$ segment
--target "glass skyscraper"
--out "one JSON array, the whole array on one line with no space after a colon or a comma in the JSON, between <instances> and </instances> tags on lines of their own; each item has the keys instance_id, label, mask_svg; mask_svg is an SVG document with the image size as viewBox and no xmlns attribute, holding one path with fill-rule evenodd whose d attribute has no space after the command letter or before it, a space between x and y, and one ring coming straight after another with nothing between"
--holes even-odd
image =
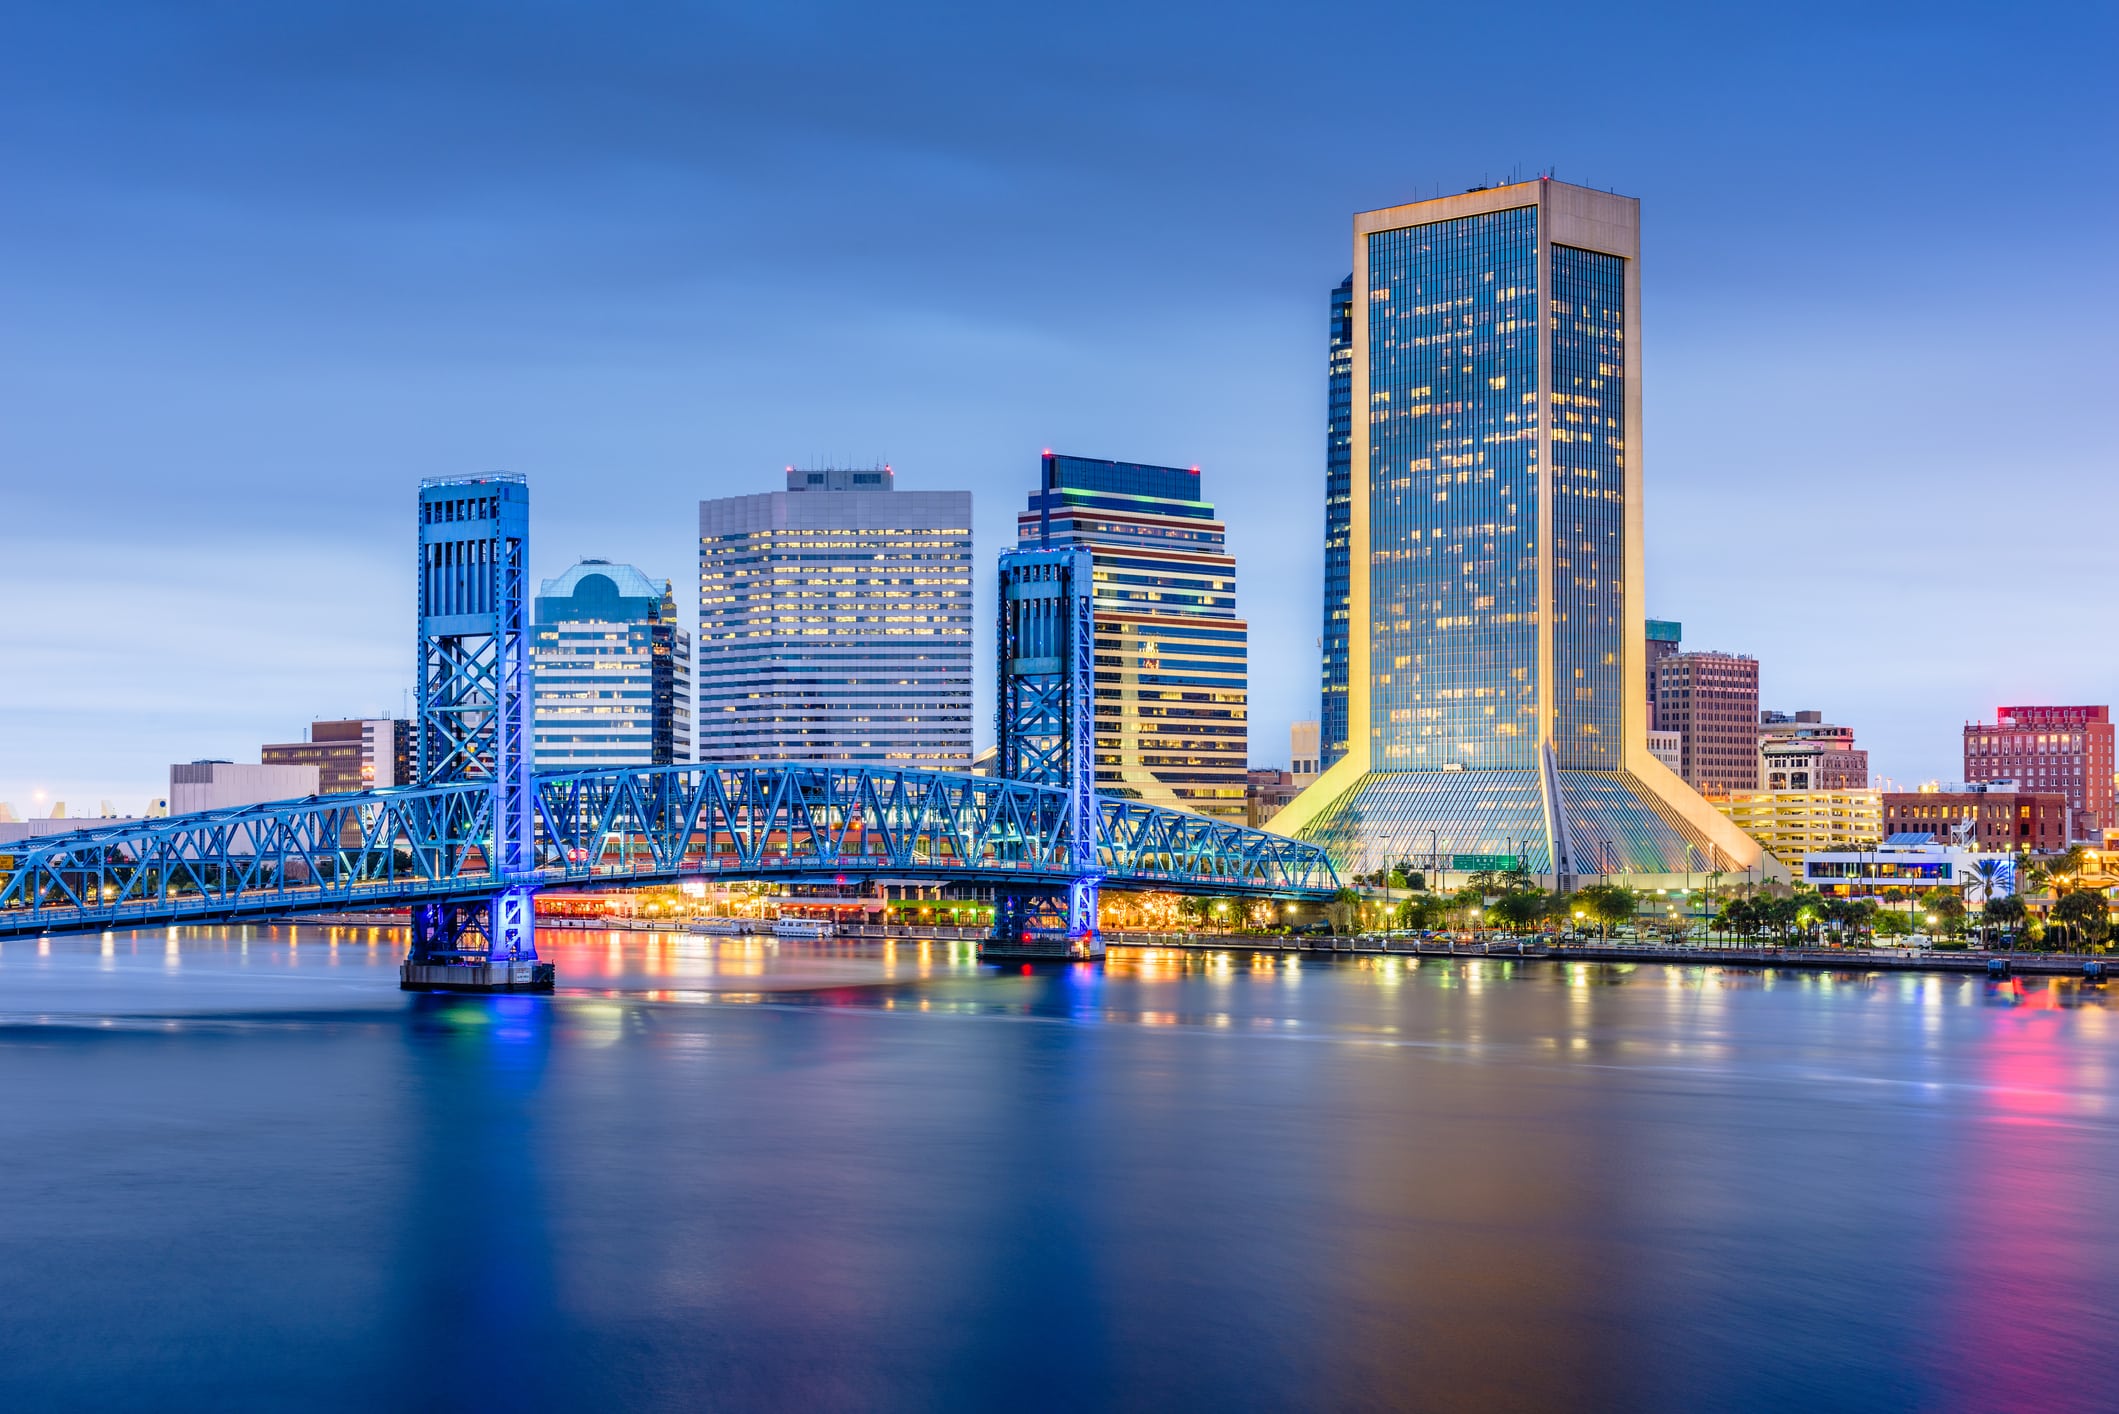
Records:
<instances>
[{"instance_id":1,"label":"glass skyscraper","mask_svg":"<svg viewBox=\"0 0 2119 1414\"><path fill-rule=\"evenodd\" d=\"M534 601L531 658L534 678L533 749L537 768L674 765L692 759L690 638L681 630L670 582L655 583L633 566L589 558L544 583Z\"/></svg>"},{"instance_id":2,"label":"glass skyscraper","mask_svg":"<svg viewBox=\"0 0 2119 1414\"><path fill-rule=\"evenodd\" d=\"M1347 408L1342 509L1337 421L1328 430L1323 734L1328 769L1271 827L1326 844L1342 863L1425 860L1444 870L1515 858L1534 873L1571 882L1593 874L1666 875L1759 867L1762 850L1648 754L1643 659L1637 201L1544 179L1357 215L1352 278L1334 297L1330 408ZM1335 696L1334 621L1345 624L1343 695ZM1343 587L1334 558L1336 525L1344 524Z\"/></svg>"},{"instance_id":3,"label":"glass skyscraper","mask_svg":"<svg viewBox=\"0 0 2119 1414\"><path fill-rule=\"evenodd\" d=\"M1235 564L1212 506L1201 499L1199 470L1044 454L1040 487L1017 520L1020 548L1087 546L1092 551L1094 642L1094 759L1099 790L1238 821L1245 816L1247 756L1247 625L1235 615Z\"/></svg>"},{"instance_id":4,"label":"glass skyscraper","mask_svg":"<svg viewBox=\"0 0 2119 1414\"><path fill-rule=\"evenodd\" d=\"M1324 568L1324 607L1321 643L1320 761L1327 768L1347 752L1348 705L1351 496L1352 276L1331 292L1329 329Z\"/></svg>"}]
</instances>

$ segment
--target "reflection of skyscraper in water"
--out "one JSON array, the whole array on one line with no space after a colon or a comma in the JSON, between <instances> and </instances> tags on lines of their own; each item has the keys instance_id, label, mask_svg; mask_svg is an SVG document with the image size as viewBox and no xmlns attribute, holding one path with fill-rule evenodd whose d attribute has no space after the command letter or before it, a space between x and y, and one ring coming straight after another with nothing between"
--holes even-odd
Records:
<instances>
[{"instance_id":1,"label":"reflection of skyscraper in water","mask_svg":"<svg viewBox=\"0 0 2119 1414\"><path fill-rule=\"evenodd\" d=\"M1566 878L1609 873L1657 875L1759 866L1763 853L1647 752L1641 524L1638 205L1633 199L1541 180L1357 215L1347 308L1346 752L1272 827L1327 844L1343 862L1383 848L1397 855L1515 855L1533 872ZM1331 559L1327 544L1326 760L1332 760ZM1328 541L1334 505L1328 452Z\"/></svg>"}]
</instances>

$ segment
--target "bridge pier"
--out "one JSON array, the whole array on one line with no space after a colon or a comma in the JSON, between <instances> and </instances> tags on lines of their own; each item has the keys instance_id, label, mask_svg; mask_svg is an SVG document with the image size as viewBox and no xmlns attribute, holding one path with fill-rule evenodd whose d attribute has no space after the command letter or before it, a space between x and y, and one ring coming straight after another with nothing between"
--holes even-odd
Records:
<instances>
[{"instance_id":1,"label":"bridge pier","mask_svg":"<svg viewBox=\"0 0 2119 1414\"><path fill-rule=\"evenodd\" d=\"M512 888L479 903L419 905L412 910L412 948L400 969L401 991L491 993L551 993L556 981L555 965L538 961L535 950L533 896L528 888Z\"/></svg>"},{"instance_id":2,"label":"bridge pier","mask_svg":"<svg viewBox=\"0 0 2119 1414\"><path fill-rule=\"evenodd\" d=\"M996 895L993 934L980 948L981 958L999 961L1065 961L1102 960L1106 948L1098 927L1099 877L1091 874L1073 879L1065 892L1050 891Z\"/></svg>"}]
</instances>

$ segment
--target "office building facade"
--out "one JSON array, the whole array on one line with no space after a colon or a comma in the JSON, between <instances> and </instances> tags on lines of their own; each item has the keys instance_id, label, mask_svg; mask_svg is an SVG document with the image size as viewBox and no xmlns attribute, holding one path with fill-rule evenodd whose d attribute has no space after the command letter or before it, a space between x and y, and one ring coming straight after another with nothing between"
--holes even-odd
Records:
<instances>
[{"instance_id":1,"label":"office building facade","mask_svg":"<svg viewBox=\"0 0 2119 1414\"><path fill-rule=\"evenodd\" d=\"M1821 711L1799 711L1792 714L1769 710L1760 712L1758 730L1759 778L1763 790L1861 790L1870 786L1868 752L1856 746L1852 728L1823 723Z\"/></svg>"},{"instance_id":2,"label":"office building facade","mask_svg":"<svg viewBox=\"0 0 2119 1414\"><path fill-rule=\"evenodd\" d=\"M1648 728L1653 731L1662 729L1657 713L1657 668L1663 659L1681 650L1682 624L1675 621L1648 619L1645 625L1645 682Z\"/></svg>"},{"instance_id":3,"label":"office building facade","mask_svg":"<svg viewBox=\"0 0 2119 1414\"><path fill-rule=\"evenodd\" d=\"M1681 778L1697 791L1712 794L1760 789L1759 689L1758 662L1750 657L1714 652L1681 652L1664 656L1657 667L1658 728L1680 732Z\"/></svg>"},{"instance_id":4,"label":"office building facade","mask_svg":"<svg viewBox=\"0 0 2119 1414\"><path fill-rule=\"evenodd\" d=\"M1325 844L1343 862L1377 846L1438 864L1507 856L1537 874L1570 882L1593 874L1682 877L1687 868L1765 868L1765 852L1656 761L1647 748L1639 352L1638 205L1631 199L1544 179L1357 215L1350 294L1347 753L1273 822L1276 829Z\"/></svg>"},{"instance_id":5,"label":"office building facade","mask_svg":"<svg viewBox=\"0 0 2119 1414\"><path fill-rule=\"evenodd\" d=\"M348 719L312 721L303 742L264 744L260 753L264 765L315 765L318 769L322 793L339 793L414 784L414 730L409 719Z\"/></svg>"},{"instance_id":6,"label":"office building facade","mask_svg":"<svg viewBox=\"0 0 2119 1414\"><path fill-rule=\"evenodd\" d=\"M2072 815L2068 796L2062 792L2019 789L2013 782L1968 783L1946 790L1882 794L1883 828L1886 835L1929 834L1939 841L1982 850L2006 852L2058 853L2068 848Z\"/></svg>"},{"instance_id":7,"label":"office building facade","mask_svg":"<svg viewBox=\"0 0 2119 1414\"><path fill-rule=\"evenodd\" d=\"M2108 706L2015 706L1999 708L1995 723L1967 723L1963 730L1963 769L1966 782L2010 780L2029 790L2059 791L2066 796L2071 810L2070 838L2097 842L2104 831L2119 825L2114 812L2114 729Z\"/></svg>"},{"instance_id":8,"label":"office building facade","mask_svg":"<svg viewBox=\"0 0 2119 1414\"><path fill-rule=\"evenodd\" d=\"M535 764L541 770L612 766L646 767L692 761L691 640L681 627L670 581L655 582L631 565L589 558L543 583L533 603L531 658L534 682L532 733Z\"/></svg>"},{"instance_id":9,"label":"office building facade","mask_svg":"<svg viewBox=\"0 0 2119 1414\"><path fill-rule=\"evenodd\" d=\"M970 492L896 490L893 469L787 469L786 490L701 501L697 729L700 760L791 760L954 770L969 769L973 750L973 619L972 502Z\"/></svg>"},{"instance_id":10,"label":"office building facade","mask_svg":"<svg viewBox=\"0 0 2119 1414\"><path fill-rule=\"evenodd\" d=\"M1352 276L1333 290L1329 304L1325 502L1324 587L1321 650L1320 762L1324 768L1337 761L1347 750L1350 653L1351 533L1352 359L1353 355Z\"/></svg>"},{"instance_id":11,"label":"office building facade","mask_svg":"<svg viewBox=\"0 0 2119 1414\"><path fill-rule=\"evenodd\" d=\"M1199 470L1044 454L1039 488L1017 520L1020 549L1088 547L1093 560L1094 674L1094 752L1099 790L1236 821L1245 819L1248 754L1247 625L1236 614L1236 566L1226 547L1225 528L1202 497Z\"/></svg>"}]
</instances>

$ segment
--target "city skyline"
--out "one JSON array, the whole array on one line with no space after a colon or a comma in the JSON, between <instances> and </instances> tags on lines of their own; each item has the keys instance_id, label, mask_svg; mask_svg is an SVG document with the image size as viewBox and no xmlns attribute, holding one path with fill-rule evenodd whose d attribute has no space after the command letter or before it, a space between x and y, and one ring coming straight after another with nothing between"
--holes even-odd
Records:
<instances>
[{"instance_id":1,"label":"city skyline","mask_svg":"<svg viewBox=\"0 0 2119 1414\"><path fill-rule=\"evenodd\" d=\"M754 490L770 470L817 447L892 456L910 488L972 490L982 557L1005 544L1027 457L1046 444L1206 467L1247 582L1260 753L1315 708L1324 422L1318 295L1346 272L1337 234L1347 213L1549 165L1644 197L1654 263L1646 284L1652 475L1647 612L1685 622L1688 647L1756 656L1766 705L1813 704L1859 733L1881 778L1954 779L1960 726L2012 701L2111 702L2119 684L2035 598L1934 570L1937 553L1996 533L1966 509L2029 478L2076 513L2023 518L2038 563L2096 565L2113 503L2107 459L2077 411L2096 391L2103 288L2074 289L2112 198L2083 183L2101 119L2070 86L2018 83L2058 41L2036 14L1988 23L1817 18L1776 31L1720 15L1634 56L1642 75L1598 122L1566 125L1549 95L1493 123L1411 121L1358 92L1342 118L1334 46L1295 28L1217 30L1211 53L1284 51L1278 88L1223 98L1198 69L1154 70L1199 39L1181 18L1146 20L1137 67L1098 68L1113 116L1066 127L998 88L891 109L835 100L807 112L767 173L714 137L712 85L645 81L629 103L546 112L521 63L569 63L583 76L633 73L643 51L620 37L589 46L551 19L511 27L507 61L434 83L388 47L321 61L315 22L288 15L240 43L208 20L175 32L143 11L136 26L99 26L96 68L38 62L88 21L16 17L1 106L42 141L11 157L26 218L1 235L12 320L0 343L17 413L0 432L11 498L0 593L71 586L82 622L142 624L116 656L56 620L19 627L0 707L0 796L20 811L149 795L170 761L246 754L315 718L399 715L410 678L410 598L394 578L390 533L417 478L506 468L534 477L554 518L530 572L548 577L585 552L658 567L686 564L686 502ZM1853 600L1951 625L1949 644L1865 643L1860 677L1799 606ZM883 40L864 20L841 27L810 60L825 75L876 65L893 92L921 90L920 23ZM1932 221L1938 192L2037 185L2048 203L2031 223ZM822 214L858 193L879 203L858 231L817 219L786 239L781 212ZM537 115L525 146L467 120L462 82L486 113ZM342 67L341 103L322 105L314 83L261 84L258 54L291 79ZM1124 210L1105 227L1022 220L1056 203ZM1047 38L1057 59L1090 53L1087 28ZM1485 78L1444 71L1438 98L1469 95ZM987 133L949 123L958 100L992 116ZM1202 215L1229 223L1212 244L1182 244ZM1968 359L1956 339L1968 328L2003 356ZM981 567L976 620L984 653L991 614ZM89 520L73 504L83 484L106 490ZM757 35L735 34L722 50L738 68ZM1764 519L1780 526L1763 544L1733 538ZM1627 42L1569 36L1589 56ZM1234 221L1232 190L1263 214ZM1004 172L995 140L1028 157Z\"/></svg>"}]
</instances>

